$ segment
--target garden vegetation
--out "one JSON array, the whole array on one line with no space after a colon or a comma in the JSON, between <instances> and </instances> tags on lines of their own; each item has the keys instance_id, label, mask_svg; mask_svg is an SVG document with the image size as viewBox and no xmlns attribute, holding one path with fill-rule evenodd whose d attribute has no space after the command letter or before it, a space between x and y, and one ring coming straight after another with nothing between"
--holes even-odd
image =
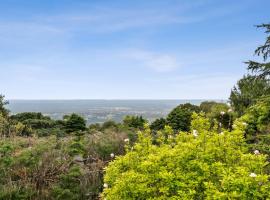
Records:
<instances>
[{"instance_id":1,"label":"garden vegetation","mask_svg":"<svg viewBox=\"0 0 270 200\"><path fill-rule=\"evenodd\" d=\"M0 97L0 200L33 200L37 199L52 200L68 200L101 199L112 200L145 199L252 199L270 199L270 169L269 165L270 145L270 87L269 83L270 67L268 60L270 53L270 24L265 24L258 26L264 29L267 36L265 44L261 45L255 52L258 56L262 56L263 62L247 61L248 71L236 84L231 91L228 103L209 101L202 102L200 105L182 104L173 109L166 117L150 122L140 116L126 116L121 123L110 121L100 124L87 125L83 117L74 113L66 116L61 120L54 120L40 113L20 113L11 115L6 108L7 102L2 94Z\"/></svg>"}]
</instances>

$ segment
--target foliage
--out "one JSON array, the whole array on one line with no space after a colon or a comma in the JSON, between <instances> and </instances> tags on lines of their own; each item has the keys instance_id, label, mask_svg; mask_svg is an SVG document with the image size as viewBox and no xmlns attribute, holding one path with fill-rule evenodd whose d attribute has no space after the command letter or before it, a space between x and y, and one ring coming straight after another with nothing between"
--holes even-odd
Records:
<instances>
[{"instance_id":1,"label":"foliage","mask_svg":"<svg viewBox=\"0 0 270 200\"><path fill-rule=\"evenodd\" d=\"M27 120L33 119L38 120L50 120L50 117L46 116L45 117L42 113L38 112L37 113L35 112L25 112L23 113L19 113L15 115L13 115L12 114L11 119L16 121L23 122Z\"/></svg>"},{"instance_id":2,"label":"foliage","mask_svg":"<svg viewBox=\"0 0 270 200\"><path fill-rule=\"evenodd\" d=\"M86 130L86 122L84 118L78 115L73 113L73 114L69 116L65 116L64 120L65 119L66 120L65 123L65 129L67 133L78 132L78 131L82 131Z\"/></svg>"},{"instance_id":3,"label":"foliage","mask_svg":"<svg viewBox=\"0 0 270 200\"><path fill-rule=\"evenodd\" d=\"M207 114L212 112L214 106L219 105L225 105L226 107L226 104L214 101L203 101L202 103L201 101L200 107L201 111Z\"/></svg>"},{"instance_id":4,"label":"foliage","mask_svg":"<svg viewBox=\"0 0 270 200\"><path fill-rule=\"evenodd\" d=\"M124 154L125 150L125 139L129 137L130 132L120 132L114 129L107 129L101 132L96 132L92 134L76 135L72 134L64 135L66 137L60 137L55 133L48 133L55 130L50 128L38 129L38 134L41 130L44 137L38 137L34 134L27 137L20 137L25 135L21 134L26 126L19 121L14 127L18 133L8 137L3 137L0 141L0 199L6 200L21 199L98 199L102 186L103 169L108 162L113 159L112 154L116 156Z\"/></svg>"},{"instance_id":5,"label":"foliage","mask_svg":"<svg viewBox=\"0 0 270 200\"><path fill-rule=\"evenodd\" d=\"M81 178L83 173L79 166L74 166L70 168L67 174L63 174L60 176L60 180L58 184L53 188L53 195L54 199L61 200L72 200L87 199L84 197L85 193L80 189L83 187L80 187L81 183Z\"/></svg>"},{"instance_id":6,"label":"foliage","mask_svg":"<svg viewBox=\"0 0 270 200\"><path fill-rule=\"evenodd\" d=\"M101 130L112 129L118 129L119 127L119 125L115 122L111 120L107 121L102 124Z\"/></svg>"},{"instance_id":7,"label":"foliage","mask_svg":"<svg viewBox=\"0 0 270 200\"><path fill-rule=\"evenodd\" d=\"M145 123L148 123L146 122L148 121L141 116L126 116L123 120L123 125L127 127L127 128L142 129L143 129Z\"/></svg>"},{"instance_id":8,"label":"foliage","mask_svg":"<svg viewBox=\"0 0 270 200\"><path fill-rule=\"evenodd\" d=\"M254 151L255 149L259 150L259 151L267 154L270 155L270 151L269 147L270 143L270 137L269 133L270 129L270 96L265 96L267 97L260 98L255 105L251 106L247 111L246 114L241 117L237 122L238 123L242 123L246 124L245 133L246 139L248 144L250 144L250 149Z\"/></svg>"},{"instance_id":9,"label":"foliage","mask_svg":"<svg viewBox=\"0 0 270 200\"><path fill-rule=\"evenodd\" d=\"M166 121L167 119L167 124L172 127L175 131L189 131L190 129L191 117L194 111L195 112L200 112L200 107L195 105L189 104L191 103L185 103L187 104L182 104L173 109L168 115Z\"/></svg>"},{"instance_id":10,"label":"foliage","mask_svg":"<svg viewBox=\"0 0 270 200\"><path fill-rule=\"evenodd\" d=\"M248 66L248 70L249 70L253 73L255 73L255 76L261 78L268 78L269 80L270 70L270 62L267 62L267 60L270 55L270 24L263 24L256 27L260 28L264 28L267 35L265 43L257 48L255 51L255 54L259 56L262 55L263 59L264 62L262 63L254 61L251 61L247 62Z\"/></svg>"},{"instance_id":11,"label":"foliage","mask_svg":"<svg viewBox=\"0 0 270 200\"><path fill-rule=\"evenodd\" d=\"M3 117L7 117L9 113L9 110L5 107L9 102L5 100L5 96L0 94L0 113Z\"/></svg>"},{"instance_id":12,"label":"foliage","mask_svg":"<svg viewBox=\"0 0 270 200\"><path fill-rule=\"evenodd\" d=\"M250 75L246 75L248 76L245 76L237 82L237 85L232 89L230 97L230 102L235 111L238 113L238 116L242 116L247 108L255 103L257 98L262 96L265 95L270 94L270 88L269 81L263 78L259 79L254 77Z\"/></svg>"},{"instance_id":13,"label":"foliage","mask_svg":"<svg viewBox=\"0 0 270 200\"><path fill-rule=\"evenodd\" d=\"M227 104L223 103L219 103L215 102L216 103L212 103L212 104L209 110L209 112L206 112L206 115L209 119L211 123L211 128L215 127L215 125L218 125L218 129L220 132L222 128L228 129L230 130L232 129L233 121L235 118L235 114L231 108Z\"/></svg>"},{"instance_id":14,"label":"foliage","mask_svg":"<svg viewBox=\"0 0 270 200\"><path fill-rule=\"evenodd\" d=\"M160 119L157 119L151 123L150 128L152 131L156 131L163 130L165 127L167 123L166 119L162 118L158 118Z\"/></svg>"},{"instance_id":15,"label":"foliage","mask_svg":"<svg viewBox=\"0 0 270 200\"><path fill-rule=\"evenodd\" d=\"M238 126L231 132L225 131L221 134L209 131L210 123L207 119L200 115L194 114L193 116L192 129L197 130L198 135L181 132L177 137L170 137L167 143L163 143L158 146L153 144L149 128L144 131L139 133L139 139L134 148L129 150L127 154L118 158L109 164L106 169L105 182L105 187L102 195L104 199L173 199L265 199L270 198L269 189L270 185L268 179L270 177L263 172L266 161L266 156L262 155L253 155L248 153L244 143L242 126ZM164 139L160 138L161 142Z\"/></svg>"},{"instance_id":16,"label":"foliage","mask_svg":"<svg viewBox=\"0 0 270 200\"><path fill-rule=\"evenodd\" d=\"M5 117L0 113L0 136L8 136L9 134L9 123L7 118Z\"/></svg>"}]
</instances>

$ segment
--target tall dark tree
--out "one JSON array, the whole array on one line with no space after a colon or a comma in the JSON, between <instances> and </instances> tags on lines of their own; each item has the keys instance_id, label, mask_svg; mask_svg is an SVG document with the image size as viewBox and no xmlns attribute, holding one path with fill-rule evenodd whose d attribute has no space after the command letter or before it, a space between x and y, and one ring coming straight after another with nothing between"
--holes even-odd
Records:
<instances>
[{"instance_id":1,"label":"tall dark tree","mask_svg":"<svg viewBox=\"0 0 270 200\"><path fill-rule=\"evenodd\" d=\"M65 128L67 133L75 132L80 131L82 131L86 130L86 122L84 118L76 114L73 114L69 116L65 116L66 123L65 124Z\"/></svg>"},{"instance_id":2,"label":"tall dark tree","mask_svg":"<svg viewBox=\"0 0 270 200\"><path fill-rule=\"evenodd\" d=\"M157 119L151 123L150 128L152 131L156 131L164 129L165 126L167 122L166 123L166 119L162 118L158 118L160 119Z\"/></svg>"},{"instance_id":3,"label":"tall dark tree","mask_svg":"<svg viewBox=\"0 0 270 200\"><path fill-rule=\"evenodd\" d=\"M191 117L194 111L195 112L197 113L200 112L200 107L195 105L189 104L191 103L185 103L187 104L182 104L173 109L168 115L166 121L167 119L167 124L171 126L174 130L175 131L190 131Z\"/></svg>"},{"instance_id":4,"label":"tall dark tree","mask_svg":"<svg viewBox=\"0 0 270 200\"><path fill-rule=\"evenodd\" d=\"M249 61L247 62L248 66L248 70L255 74L256 77L263 78L268 78L269 80L270 72L270 63L268 60L268 59L270 55L270 24L263 24L256 27L260 28L264 28L267 36L266 35L266 40L264 44L258 47L255 51L255 55L260 56L262 56L263 60L263 62Z\"/></svg>"}]
</instances>

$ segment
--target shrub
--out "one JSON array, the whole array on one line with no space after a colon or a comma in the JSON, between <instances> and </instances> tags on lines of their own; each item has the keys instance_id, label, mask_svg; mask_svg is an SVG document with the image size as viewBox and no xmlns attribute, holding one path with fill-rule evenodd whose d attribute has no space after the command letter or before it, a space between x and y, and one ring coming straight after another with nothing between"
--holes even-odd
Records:
<instances>
[{"instance_id":1,"label":"shrub","mask_svg":"<svg viewBox=\"0 0 270 200\"><path fill-rule=\"evenodd\" d=\"M115 199L217 199L265 199L270 198L269 189L270 185L268 180L269 176L264 173L264 166L267 164L265 155L255 155L248 153L244 142L242 126L238 126L231 132L225 131L220 134L209 130L210 124L209 120L198 114L194 114L191 125L192 133L181 132L174 138L172 130L167 139L160 137L160 142L159 146L152 144L152 140L149 128L144 131L139 133L139 138L133 149L130 149L125 156L117 157L106 169L106 174L104 180L106 186L102 194L103 198L108 200Z\"/></svg>"},{"instance_id":2,"label":"shrub","mask_svg":"<svg viewBox=\"0 0 270 200\"><path fill-rule=\"evenodd\" d=\"M123 120L123 125L128 128L139 129L143 129L144 124L148 121L141 116L126 116Z\"/></svg>"},{"instance_id":3,"label":"shrub","mask_svg":"<svg viewBox=\"0 0 270 200\"><path fill-rule=\"evenodd\" d=\"M187 104L182 104L173 109L168 115L166 121L167 119L167 124L173 128L175 132L180 131L189 131L190 129L191 117L193 112L200 112L200 108L198 106L190 104L191 103L185 103Z\"/></svg>"},{"instance_id":4,"label":"shrub","mask_svg":"<svg viewBox=\"0 0 270 200\"><path fill-rule=\"evenodd\" d=\"M270 137L269 133L270 129L270 96L266 96L258 100L256 104L247 109L246 114L241 117L238 121L238 123L242 123L246 124L245 129L245 135L247 143L249 144L250 150L254 151L255 149L259 150L264 153L270 155L269 144L270 146Z\"/></svg>"},{"instance_id":5,"label":"shrub","mask_svg":"<svg viewBox=\"0 0 270 200\"><path fill-rule=\"evenodd\" d=\"M76 114L73 114L69 116L65 116L66 121L65 125L65 129L67 133L77 132L78 131L82 131L86 130L86 122L84 118Z\"/></svg>"},{"instance_id":6,"label":"shrub","mask_svg":"<svg viewBox=\"0 0 270 200\"><path fill-rule=\"evenodd\" d=\"M151 123L150 128L152 131L156 131L164 129L166 124L167 124L167 123L166 119L162 118L158 118L160 119L157 119Z\"/></svg>"}]
</instances>

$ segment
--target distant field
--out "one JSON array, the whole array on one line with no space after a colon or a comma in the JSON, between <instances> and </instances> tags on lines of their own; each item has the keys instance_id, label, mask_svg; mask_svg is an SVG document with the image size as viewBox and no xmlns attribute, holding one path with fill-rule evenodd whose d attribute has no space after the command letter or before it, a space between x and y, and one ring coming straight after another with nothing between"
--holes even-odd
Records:
<instances>
[{"instance_id":1,"label":"distant field","mask_svg":"<svg viewBox=\"0 0 270 200\"><path fill-rule=\"evenodd\" d=\"M141 115L151 121L157 118L163 117L169 113L173 108L182 103L186 103L188 102L197 105L206 100L10 100L8 107L12 114L23 112L40 112L53 118L54 119L61 119L65 114L76 113L83 115L89 124L92 123L99 123L103 122L107 120L114 120L118 122L122 120L124 116L129 115ZM221 101L225 102L225 100L214 100L217 101Z\"/></svg>"}]
</instances>

